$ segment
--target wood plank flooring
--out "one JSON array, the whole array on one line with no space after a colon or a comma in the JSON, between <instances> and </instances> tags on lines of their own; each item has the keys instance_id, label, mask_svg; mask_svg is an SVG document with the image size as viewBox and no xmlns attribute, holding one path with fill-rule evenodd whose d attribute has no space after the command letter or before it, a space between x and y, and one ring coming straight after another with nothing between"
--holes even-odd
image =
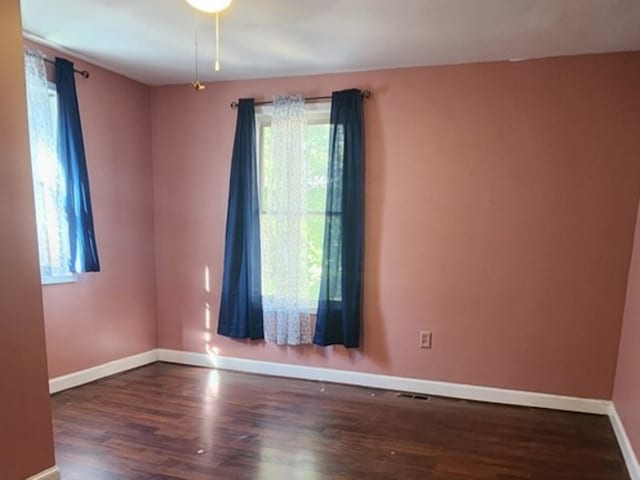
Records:
<instances>
[{"instance_id":1,"label":"wood plank flooring","mask_svg":"<svg viewBox=\"0 0 640 480\"><path fill-rule=\"evenodd\" d=\"M52 396L57 462L64 480L212 480L323 480L328 479L471 480L629 480L607 417L434 398L427 400L399 398L394 392L259 376L158 363Z\"/></svg>"}]
</instances>

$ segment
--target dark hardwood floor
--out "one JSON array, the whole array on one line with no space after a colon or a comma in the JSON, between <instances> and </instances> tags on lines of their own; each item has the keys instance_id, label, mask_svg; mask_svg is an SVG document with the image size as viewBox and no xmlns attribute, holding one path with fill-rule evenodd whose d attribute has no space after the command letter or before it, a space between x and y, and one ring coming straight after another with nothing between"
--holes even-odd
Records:
<instances>
[{"instance_id":1,"label":"dark hardwood floor","mask_svg":"<svg viewBox=\"0 0 640 480\"><path fill-rule=\"evenodd\" d=\"M396 393L330 384L265 377L158 363L52 396L57 461L63 480L172 479L208 479L313 480L326 479L473 480L625 480L629 479L607 417L495 405L438 398L426 400L399 398Z\"/></svg>"}]
</instances>

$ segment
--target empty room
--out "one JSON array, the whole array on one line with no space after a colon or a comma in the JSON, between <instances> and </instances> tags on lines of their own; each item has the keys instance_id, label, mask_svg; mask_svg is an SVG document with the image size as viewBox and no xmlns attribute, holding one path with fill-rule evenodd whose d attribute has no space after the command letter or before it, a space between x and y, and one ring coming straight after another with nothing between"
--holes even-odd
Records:
<instances>
[{"instance_id":1,"label":"empty room","mask_svg":"<svg viewBox=\"0 0 640 480\"><path fill-rule=\"evenodd\" d=\"M0 480L640 480L640 3L636 0L84 0L1 0L0 21Z\"/></svg>"}]
</instances>

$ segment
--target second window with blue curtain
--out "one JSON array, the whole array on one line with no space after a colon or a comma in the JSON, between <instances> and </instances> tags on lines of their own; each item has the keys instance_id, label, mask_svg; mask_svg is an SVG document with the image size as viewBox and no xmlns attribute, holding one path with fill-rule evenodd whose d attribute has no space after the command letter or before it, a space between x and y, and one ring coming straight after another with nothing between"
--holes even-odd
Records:
<instances>
[{"instance_id":1,"label":"second window with blue curtain","mask_svg":"<svg viewBox=\"0 0 640 480\"><path fill-rule=\"evenodd\" d=\"M77 273L96 272L100 270L89 187L89 181L75 80L74 64L66 59L56 58L53 76L55 83L50 83L43 54L25 50L25 70L30 144L36 212L40 267L43 284L75 281Z\"/></svg>"}]
</instances>

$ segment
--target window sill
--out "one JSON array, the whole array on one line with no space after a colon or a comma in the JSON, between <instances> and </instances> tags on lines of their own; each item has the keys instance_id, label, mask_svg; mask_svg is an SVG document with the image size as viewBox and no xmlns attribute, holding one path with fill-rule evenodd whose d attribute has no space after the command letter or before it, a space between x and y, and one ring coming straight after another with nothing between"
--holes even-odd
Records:
<instances>
[{"instance_id":1,"label":"window sill","mask_svg":"<svg viewBox=\"0 0 640 480\"><path fill-rule=\"evenodd\" d=\"M45 277L41 277L41 285L43 286L61 284L72 283L76 283L78 280L78 274L73 274L71 275L49 276Z\"/></svg>"}]
</instances>

